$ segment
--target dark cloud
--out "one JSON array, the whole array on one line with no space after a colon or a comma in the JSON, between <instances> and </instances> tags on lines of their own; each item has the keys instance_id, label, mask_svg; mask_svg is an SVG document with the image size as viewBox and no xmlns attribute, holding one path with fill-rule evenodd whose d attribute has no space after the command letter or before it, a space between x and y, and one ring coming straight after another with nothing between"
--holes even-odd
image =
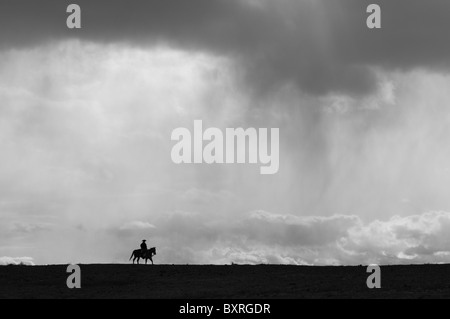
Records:
<instances>
[{"instance_id":1,"label":"dark cloud","mask_svg":"<svg viewBox=\"0 0 450 319\"><path fill-rule=\"evenodd\" d=\"M360 218L353 216L335 216L328 218L319 217L315 218L296 218L292 216L288 217L270 214L263 212L254 213L240 225L236 227L234 231L241 235L245 234L246 240L251 240L257 243L263 243L269 245L278 245L286 247L296 247L300 246L312 247L321 246L334 243L342 238L347 237L349 229L358 225Z\"/></svg>"},{"instance_id":2,"label":"dark cloud","mask_svg":"<svg viewBox=\"0 0 450 319\"><path fill-rule=\"evenodd\" d=\"M382 30L369 30L366 26L366 6L374 1L362 0L273 1L217 0L137 0L132 2L121 0L76 1L82 8L83 30L68 30L65 26L67 5L73 1L57 0L29 1L19 0L15 1L5 1L0 4L0 39L2 48L35 45L46 41L75 38L107 43L118 42L140 45L166 44L188 50L204 51L233 58L240 65L245 77L254 89L267 89L290 83L313 94L322 94L334 91L357 94L367 93L377 87L376 77L368 68L373 66L389 69L407 70L417 68L447 69L450 61L450 44L444 36L450 25L450 2L437 0L375 1L382 6Z\"/></svg>"}]
</instances>

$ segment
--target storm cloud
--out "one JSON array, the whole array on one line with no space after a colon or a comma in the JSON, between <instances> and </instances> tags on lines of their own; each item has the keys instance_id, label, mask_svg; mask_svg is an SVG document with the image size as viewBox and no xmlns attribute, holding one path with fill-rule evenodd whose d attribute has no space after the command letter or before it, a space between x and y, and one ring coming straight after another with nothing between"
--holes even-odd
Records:
<instances>
[{"instance_id":1,"label":"storm cloud","mask_svg":"<svg viewBox=\"0 0 450 319\"><path fill-rule=\"evenodd\" d=\"M31 46L64 39L77 39L105 43L125 43L141 47L168 46L178 49L224 56L233 60L246 85L260 93L288 85L292 85L311 94L341 93L364 95L379 89L379 82L374 69L410 71L416 69L448 70L450 63L450 45L443 35L450 27L448 16L450 5L447 1L433 0L425 2L420 0L404 1L377 0L382 9L382 30L369 30L366 26L366 7L374 1L346 0L337 1L319 0L283 1L249 0L203 0L181 1L137 0L131 5L125 0L77 1L82 9L82 30L69 30L65 27L66 11L69 1L46 0L37 2L20 0L0 3L0 28L1 48Z\"/></svg>"},{"instance_id":2,"label":"storm cloud","mask_svg":"<svg viewBox=\"0 0 450 319\"><path fill-rule=\"evenodd\" d=\"M450 148L450 75L450 45L445 35L450 26L448 1L283 0L279 1L251 0L77 1L82 10L82 30L66 29L67 0L17 1L0 2L0 256L32 256L35 263L124 262L143 238L158 249L158 263L251 263L334 264L449 262L449 228ZM280 127L280 172L263 178L252 165L176 165L170 160L171 132L178 127L191 128L195 119L211 127ZM366 6L375 1L382 7L382 30L369 30L366 26Z\"/></svg>"}]
</instances>

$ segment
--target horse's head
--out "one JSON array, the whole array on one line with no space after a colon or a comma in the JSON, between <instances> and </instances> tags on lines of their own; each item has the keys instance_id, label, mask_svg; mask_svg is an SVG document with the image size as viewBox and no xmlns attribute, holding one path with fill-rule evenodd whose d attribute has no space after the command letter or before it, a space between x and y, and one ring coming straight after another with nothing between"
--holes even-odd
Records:
<instances>
[{"instance_id":1,"label":"horse's head","mask_svg":"<svg viewBox=\"0 0 450 319\"><path fill-rule=\"evenodd\" d=\"M150 249L150 252L155 255L156 255L156 247L154 247Z\"/></svg>"}]
</instances>

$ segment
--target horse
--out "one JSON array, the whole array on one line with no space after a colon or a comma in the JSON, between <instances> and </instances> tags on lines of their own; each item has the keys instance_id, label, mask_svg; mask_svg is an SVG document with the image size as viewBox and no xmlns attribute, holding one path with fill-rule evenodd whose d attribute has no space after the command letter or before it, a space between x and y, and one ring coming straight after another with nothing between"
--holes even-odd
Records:
<instances>
[{"instance_id":1,"label":"horse","mask_svg":"<svg viewBox=\"0 0 450 319\"><path fill-rule=\"evenodd\" d=\"M129 260L133 259L133 265L135 262L137 258L137 264L139 264L140 258L145 259L145 264L147 264L149 258L152 263L152 265L154 264L152 258L155 254L156 256L156 248L154 247L152 248L147 250L147 251L143 253L142 250L139 249L134 251L133 252ZM134 260L133 258L134 256Z\"/></svg>"}]
</instances>

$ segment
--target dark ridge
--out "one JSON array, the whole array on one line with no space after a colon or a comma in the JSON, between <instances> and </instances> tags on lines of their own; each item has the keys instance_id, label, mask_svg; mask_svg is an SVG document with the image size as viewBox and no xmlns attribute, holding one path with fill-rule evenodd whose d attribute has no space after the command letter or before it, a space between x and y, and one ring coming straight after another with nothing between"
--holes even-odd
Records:
<instances>
[{"instance_id":1,"label":"dark ridge","mask_svg":"<svg viewBox=\"0 0 450 319\"><path fill-rule=\"evenodd\" d=\"M251 266L242 265L214 266L162 265L149 266L139 265L99 265L81 265L81 289L69 290L66 285L66 280L70 274L66 273L67 265L22 267L18 266L0 267L0 298L37 298L41 299L56 298L91 298L98 299L111 298L115 299L140 298L157 299L161 298L180 299L223 299L227 298L242 299L353 298L450 298L450 265L388 266L381 266L381 275L382 289L371 290L367 288L366 281L369 275L364 266L343 267L273 266L269 265Z\"/></svg>"}]
</instances>

